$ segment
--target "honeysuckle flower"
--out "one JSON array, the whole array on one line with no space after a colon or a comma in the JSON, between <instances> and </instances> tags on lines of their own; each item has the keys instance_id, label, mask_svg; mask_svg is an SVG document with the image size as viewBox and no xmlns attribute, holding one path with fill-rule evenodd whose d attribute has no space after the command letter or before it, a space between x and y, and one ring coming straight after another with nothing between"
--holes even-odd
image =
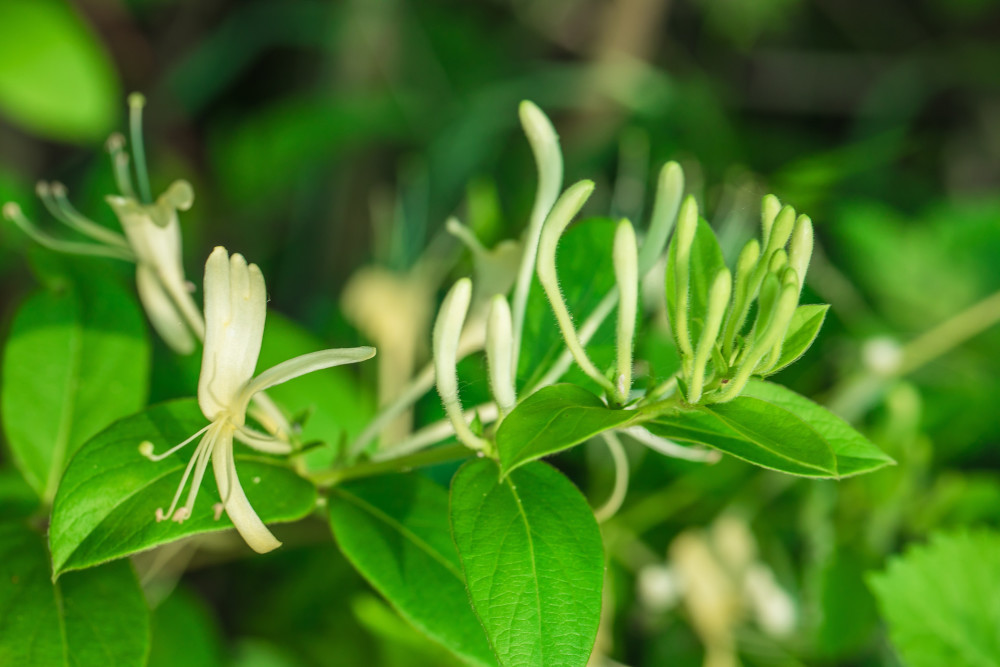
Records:
<instances>
[{"instance_id":1,"label":"honeysuckle flower","mask_svg":"<svg viewBox=\"0 0 1000 667\"><path fill-rule=\"evenodd\" d=\"M238 478L233 451L234 438L255 450L273 454L288 454L293 448L287 441L254 429L246 424L247 411L251 400L258 392L312 371L371 358L376 353L372 347L332 349L306 354L281 363L253 377L261 345L266 313L266 289L262 274L256 264L248 264L240 254L229 255L225 248L217 246L206 263L204 282L205 306L205 339L197 399L203 414L211 423L184 442L159 455L153 455L151 443L143 443L142 453L154 461L162 460L200 436L200 441L184 472L177 490L167 510L157 509L156 519L182 522L191 516L198 491L210 460L222 502L222 507L248 545L261 554L280 546L249 503ZM184 505L177 506L190 478L191 482Z\"/></svg>"},{"instance_id":2,"label":"honeysuckle flower","mask_svg":"<svg viewBox=\"0 0 1000 667\"><path fill-rule=\"evenodd\" d=\"M141 95L134 94L129 98L135 173L140 195L136 194L123 135L114 133L107 142L120 195L107 195L106 200L118 218L124 234L109 229L90 220L75 209L67 197L63 184L39 182L36 191L44 205L55 218L90 241L76 241L57 238L41 230L25 216L18 205L12 202L4 205L3 214L39 244L59 252L116 258L135 263L138 295L155 330L173 350L181 354L190 354L204 334L204 323L183 270L181 252L182 247L178 211L187 211L193 203L194 193L190 184L183 180L176 181L154 201L150 195L141 134L141 114L144 101Z\"/></svg>"}]
</instances>

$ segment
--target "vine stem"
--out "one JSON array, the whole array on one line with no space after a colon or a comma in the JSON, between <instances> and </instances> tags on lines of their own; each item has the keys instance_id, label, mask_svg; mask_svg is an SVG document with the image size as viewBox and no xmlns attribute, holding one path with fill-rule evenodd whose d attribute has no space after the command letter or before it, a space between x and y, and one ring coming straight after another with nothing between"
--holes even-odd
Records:
<instances>
[{"instance_id":1,"label":"vine stem","mask_svg":"<svg viewBox=\"0 0 1000 667\"><path fill-rule=\"evenodd\" d=\"M1000 322L1000 290L949 319L904 345L902 349L902 361L895 374L899 376L907 375L959 345Z\"/></svg>"},{"instance_id":2,"label":"vine stem","mask_svg":"<svg viewBox=\"0 0 1000 667\"><path fill-rule=\"evenodd\" d=\"M420 467L460 460L474 455L473 451L464 445L460 444L452 444L419 452L398 458L374 462L363 462L348 467L331 469L311 474L309 477L317 486L324 487L332 486L350 480L396 472L404 472Z\"/></svg>"}]
</instances>

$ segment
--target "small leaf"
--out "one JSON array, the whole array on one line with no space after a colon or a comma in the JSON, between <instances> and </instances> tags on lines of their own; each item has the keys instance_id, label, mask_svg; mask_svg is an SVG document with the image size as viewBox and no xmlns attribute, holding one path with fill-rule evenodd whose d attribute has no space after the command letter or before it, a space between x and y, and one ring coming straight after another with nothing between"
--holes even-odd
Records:
<instances>
[{"instance_id":1,"label":"small leaf","mask_svg":"<svg viewBox=\"0 0 1000 667\"><path fill-rule=\"evenodd\" d=\"M341 550L359 572L414 626L464 659L476 665L496 665L495 660L483 630L470 605L465 589L465 580L450 532L448 517L448 495L446 489L418 474L410 473L371 478L343 484L332 489L329 500L331 526Z\"/></svg>"},{"instance_id":2,"label":"small leaf","mask_svg":"<svg viewBox=\"0 0 1000 667\"><path fill-rule=\"evenodd\" d=\"M757 465L790 474L813 477L837 477L836 460L829 444L812 429L792 413L768 402L755 398L741 396L731 401L707 406L692 406L687 409L673 409L643 424L650 431L665 438L707 445Z\"/></svg>"},{"instance_id":3,"label":"small leaf","mask_svg":"<svg viewBox=\"0 0 1000 667\"><path fill-rule=\"evenodd\" d=\"M842 478L849 476L873 471L888 465L894 465L895 461L839 417L820 405L780 385L758 380L751 380L741 395L761 399L792 413L807 424L828 443L836 458L838 476Z\"/></svg>"},{"instance_id":4,"label":"small leaf","mask_svg":"<svg viewBox=\"0 0 1000 667\"><path fill-rule=\"evenodd\" d=\"M822 327L829 305L825 304L810 304L798 306L792 317L788 331L783 342L779 359L775 366L766 373L769 375L774 374L795 362L809 349Z\"/></svg>"},{"instance_id":5,"label":"small leaf","mask_svg":"<svg viewBox=\"0 0 1000 667\"><path fill-rule=\"evenodd\" d=\"M611 410L597 396L573 384L557 384L541 389L522 401L503 421L497 433L497 447L504 476L518 467L541 457L570 448L604 431L622 426L637 417L636 411Z\"/></svg>"},{"instance_id":6,"label":"small leaf","mask_svg":"<svg viewBox=\"0 0 1000 667\"><path fill-rule=\"evenodd\" d=\"M149 642L149 611L129 562L117 562L84 572L70 574L53 584L43 536L17 523L2 523L0 527L0 664L22 667L76 667L145 666Z\"/></svg>"},{"instance_id":7,"label":"small leaf","mask_svg":"<svg viewBox=\"0 0 1000 667\"><path fill-rule=\"evenodd\" d=\"M195 442L162 461L154 463L139 453L139 443L149 440L161 451L184 440L207 424L194 399L159 404L116 423L84 445L68 466L54 502L50 533L53 567L56 576L67 571L88 567L188 536L231 528L233 524L225 514L215 521L213 506L220 502L218 490L210 473L203 482L191 517L182 523L155 520L156 510L169 505L195 447ZM297 520L309 514L315 506L316 494L314 486L274 460L248 453L237 444L236 467L240 481L252 506L265 523Z\"/></svg>"},{"instance_id":8,"label":"small leaf","mask_svg":"<svg viewBox=\"0 0 1000 667\"><path fill-rule=\"evenodd\" d=\"M67 461L84 442L112 422L144 406L149 372L149 345L143 318L135 299L114 281L95 275L86 280L60 281L60 291L39 291L25 301L16 313L4 352L2 401L3 429L10 444L14 462L37 493L50 503Z\"/></svg>"},{"instance_id":9,"label":"small leaf","mask_svg":"<svg viewBox=\"0 0 1000 667\"><path fill-rule=\"evenodd\" d=\"M994 532L979 532L933 535L929 544L910 548L904 556L893 558L885 572L870 575L869 581L889 626L892 642L905 662L912 667L937 667L943 665L962 665L989 667L1000 665L1000 607L997 603L997 592L1000 588L1000 535Z\"/></svg>"},{"instance_id":10,"label":"small leaf","mask_svg":"<svg viewBox=\"0 0 1000 667\"><path fill-rule=\"evenodd\" d=\"M498 465L489 459L480 459L464 464L452 481L450 514L454 539L459 551L470 597L501 665L585 667L594 644L600 617L604 563L600 533L590 508L575 486L559 472L542 462L533 462L517 469L500 482Z\"/></svg>"},{"instance_id":11,"label":"small leaf","mask_svg":"<svg viewBox=\"0 0 1000 667\"><path fill-rule=\"evenodd\" d=\"M0 4L0 112L23 127L47 137L71 141L93 141L102 139L113 127L123 107L119 82L110 58L90 27L85 24L71 6L63 0L6 0Z\"/></svg>"},{"instance_id":12,"label":"small leaf","mask_svg":"<svg viewBox=\"0 0 1000 667\"><path fill-rule=\"evenodd\" d=\"M696 345L707 315L709 295L712 283L720 270L725 268L725 262L717 239L713 230L703 218L699 218L698 224L691 247L688 309L688 320L692 346ZM671 323L677 321L675 293L675 280L676 244L671 242L668 254L666 273L666 292L668 315Z\"/></svg>"}]
</instances>

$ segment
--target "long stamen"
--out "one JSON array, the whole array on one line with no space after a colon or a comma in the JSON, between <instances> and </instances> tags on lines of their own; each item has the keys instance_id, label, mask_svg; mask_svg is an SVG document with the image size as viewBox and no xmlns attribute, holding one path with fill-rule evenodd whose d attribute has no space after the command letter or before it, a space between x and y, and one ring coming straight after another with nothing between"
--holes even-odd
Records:
<instances>
[{"instance_id":1,"label":"long stamen","mask_svg":"<svg viewBox=\"0 0 1000 667\"><path fill-rule=\"evenodd\" d=\"M13 202L7 202L3 207L2 211L4 216L15 224L28 236L40 245L55 251L63 253L107 257L131 262L135 260L134 256L128 249L90 243L64 241L51 236L37 227L25 217L19 205Z\"/></svg>"},{"instance_id":2,"label":"long stamen","mask_svg":"<svg viewBox=\"0 0 1000 667\"><path fill-rule=\"evenodd\" d=\"M111 156L114 175L117 187L122 195L127 198L135 199L135 192L129 170L129 159L128 155L125 151L125 137L116 131L109 138L106 144L107 149Z\"/></svg>"},{"instance_id":3,"label":"long stamen","mask_svg":"<svg viewBox=\"0 0 1000 667\"><path fill-rule=\"evenodd\" d=\"M146 204L152 203L151 191L146 163L142 131L142 112L146 101L144 96L139 93L132 93L128 99L130 110L130 130L136 177L142 202Z\"/></svg>"},{"instance_id":4,"label":"long stamen","mask_svg":"<svg viewBox=\"0 0 1000 667\"><path fill-rule=\"evenodd\" d=\"M203 447L209 436L207 435L199 444L196 451L189 461L182 476L182 477L168 510L164 514L159 508L156 513L156 518L158 522L174 516L175 510L192 471L196 465L203 451Z\"/></svg>"},{"instance_id":5,"label":"long stamen","mask_svg":"<svg viewBox=\"0 0 1000 667\"><path fill-rule=\"evenodd\" d=\"M139 447L140 452L144 456L152 461L156 462L160 461L176 452L191 442L210 428L213 424L209 424L201 429L179 444L174 446L164 453L157 455L153 453L153 444L147 440L141 443Z\"/></svg>"},{"instance_id":6,"label":"long stamen","mask_svg":"<svg viewBox=\"0 0 1000 667\"><path fill-rule=\"evenodd\" d=\"M56 218L74 230L95 240L126 249L130 249L128 243L124 236L107 229L85 217L72 205L67 196L67 188L59 182L54 182L44 188L45 194L43 196L43 183L39 183L37 190L45 205Z\"/></svg>"},{"instance_id":7,"label":"long stamen","mask_svg":"<svg viewBox=\"0 0 1000 667\"><path fill-rule=\"evenodd\" d=\"M220 432L216 429L208 433L200 444L193 459L197 458L194 474L185 504L170 517L179 524L191 516L196 498L201 486L208 463Z\"/></svg>"}]
</instances>

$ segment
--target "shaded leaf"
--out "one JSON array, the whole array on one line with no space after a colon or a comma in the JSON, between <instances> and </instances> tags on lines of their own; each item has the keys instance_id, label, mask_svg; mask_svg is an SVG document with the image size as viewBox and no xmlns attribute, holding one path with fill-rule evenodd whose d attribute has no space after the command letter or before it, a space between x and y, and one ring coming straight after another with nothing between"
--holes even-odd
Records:
<instances>
[{"instance_id":1,"label":"shaded leaf","mask_svg":"<svg viewBox=\"0 0 1000 667\"><path fill-rule=\"evenodd\" d=\"M149 611L131 567L125 560L83 572L69 574L53 584L43 536L18 523L0 523L0 664L22 667L96 667L145 665L149 644Z\"/></svg>"},{"instance_id":2,"label":"shaded leaf","mask_svg":"<svg viewBox=\"0 0 1000 667\"><path fill-rule=\"evenodd\" d=\"M334 534L341 549L354 566L406 619L423 632L471 663L479 665L496 665L490 646L469 603L460 562L451 537L448 519L448 493L444 488L419 474L411 473L370 478L333 487L329 500L330 519Z\"/></svg>"},{"instance_id":3,"label":"shaded leaf","mask_svg":"<svg viewBox=\"0 0 1000 667\"><path fill-rule=\"evenodd\" d=\"M149 439L159 452L184 440L207 424L194 399L159 404L118 422L88 442L73 459L67 469L54 502L50 534L54 574L91 566L188 536L231 528L233 524L224 513L219 520L215 519L213 506L220 502L218 490L210 474L204 480L191 517L182 523L155 520L156 510L169 505L195 447L193 443L161 462L153 462L139 453L139 443ZM252 506L265 523L297 520L308 515L316 505L315 487L275 460L250 453L237 444L236 467L240 481Z\"/></svg>"},{"instance_id":4,"label":"shaded leaf","mask_svg":"<svg viewBox=\"0 0 1000 667\"><path fill-rule=\"evenodd\" d=\"M604 561L600 533L590 508L575 486L562 474L542 462L533 462L516 469L501 482L499 468L492 460L482 459L466 463L453 478L450 509L453 535L458 548L471 600L502 666L559 665L570 667L586 665L595 640L601 610Z\"/></svg>"}]
</instances>

